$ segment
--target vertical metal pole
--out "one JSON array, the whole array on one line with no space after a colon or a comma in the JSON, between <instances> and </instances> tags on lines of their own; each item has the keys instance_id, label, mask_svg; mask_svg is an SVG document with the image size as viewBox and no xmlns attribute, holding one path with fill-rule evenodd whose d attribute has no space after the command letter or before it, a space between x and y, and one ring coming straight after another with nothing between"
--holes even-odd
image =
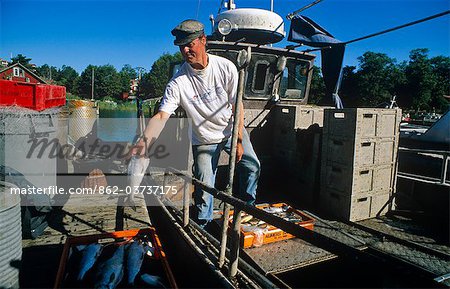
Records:
<instances>
[{"instance_id":1,"label":"vertical metal pole","mask_svg":"<svg viewBox=\"0 0 450 289\"><path fill-rule=\"evenodd\" d=\"M239 252L240 238L241 216L241 211L236 209L233 216L233 225L231 234L232 238L230 253L229 277L232 278L236 276L238 270Z\"/></svg>"},{"instance_id":2,"label":"vertical metal pole","mask_svg":"<svg viewBox=\"0 0 450 289\"><path fill-rule=\"evenodd\" d=\"M186 180L184 181L183 196L183 227L187 227L189 223L189 211L190 195L189 197L190 191L190 183Z\"/></svg>"},{"instance_id":3,"label":"vertical metal pole","mask_svg":"<svg viewBox=\"0 0 450 289\"><path fill-rule=\"evenodd\" d=\"M447 154L443 154L443 161L441 175L441 183L444 184L445 184L446 181L446 177L448 168L448 161L449 155Z\"/></svg>"},{"instance_id":4,"label":"vertical metal pole","mask_svg":"<svg viewBox=\"0 0 450 289\"><path fill-rule=\"evenodd\" d=\"M94 101L94 67L92 67L92 71L91 84L91 101Z\"/></svg>"},{"instance_id":5,"label":"vertical metal pole","mask_svg":"<svg viewBox=\"0 0 450 289\"><path fill-rule=\"evenodd\" d=\"M233 184L234 180L234 175L236 156L237 139L238 135L239 127L239 123L241 112L240 103L241 105L244 92L245 72L245 68L241 68L239 72L239 77L237 97L236 101L234 117L233 130L231 150L230 154L229 163L229 184L227 192L229 194L231 194ZM230 208L229 204L225 203L224 208L223 219L222 232L220 253L218 263L218 267L222 268L224 263L225 257L227 239L228 219ZM240 237L238 232L238 238ZM239 242L239 239L236 241ZM232 262L232 260L229 261Z\"/></svg>"}]
</instances>

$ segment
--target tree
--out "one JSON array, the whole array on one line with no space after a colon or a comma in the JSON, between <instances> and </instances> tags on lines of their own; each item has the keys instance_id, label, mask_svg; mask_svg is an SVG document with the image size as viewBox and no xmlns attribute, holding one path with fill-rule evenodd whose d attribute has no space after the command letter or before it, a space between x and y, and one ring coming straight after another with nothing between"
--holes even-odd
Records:
<instances>
[{"instance_id":1,"label":"tree","mask_svg":"<svg viewBox=\"0 0 450 289\"><path fill-rule=\"evenodd\" d=\"M16 57L12 57L11 60L12 64L19 63L32 70L33 70L33 68L30 64L31 58L27 58L27 57L21 54L18 54Z\"/></svg>"},{"instance_id":2,"label":"tree","mask_svg":"<svg viewBox=\"0 0 450 289\"><path fill-rule=\"evenodd\" d=\"M357 107L361 105L361 100L357 88L357 79L356 66L345 66L342 70L342 80L340 89L339 94L343 102L345 107Z\"/></svg>"},{"instance_id":3,"label":"tree","mask_svg":"<svg viewBox=\"0 0 450 289\"><path fill-rule=\"evenodd\" d=\"M449 107L449 102L442 96L446 95L450 95L450 57L442 56L438 56L430 59L430 63L432 70L433 75L436 79L434 88L432 89L432 93L431 106L442 112L446 111Z\"/></svg>"},{"instance_id":4,"label":"tree","mask_svg":"<svg viewBox=\"0 0 450 289\"><path fill-rule=\"evenodd\" d=\"M413 108L420 110L427 110L431 108L430 105L432 98L432 92L437 80L433 75L433 70L429 59L428 58L428 49L423 48L421 49L415 49L410 52L410 59L408 64L405 68L405 72L407 80L408 93L411 97Z\"/></svg>"},{"instance_id":5,"label":"tree","mask_svg":"<svg viewBox=\"0 0 450 289\"><path fill-rule=\"evenodd\" d=\"M166 86L172 75L170 71L171 63L182 62L182 54L178 52L172 55L165 52L158 60L156 60L153 64L151 69L149 73L144 75L143 80L142 78L141 92L148 97L162 97Z\"/></svg>"},{"instance_id":6,"label":"tree","mask_svg":"<svg viewBox=\"0 0 450 289\"><path fill-rule=\"evenodd\" d=\"M67 66L63 65L61 69L59 71L59 77L57 81L58 84L61 85L65 86L67 91L71 93L76 93L78 89L77 85L79 76L76 70L69 66Z\"/></svg>"},{"instance_id":7,"label":"tree","mask_svg":"<svg viewBox=\"0 0 450 289\"><path fill-rule=\"evenodd\" d=\"M36 68L36 72L41 76L47 81L49 82L58 80L60 76L59 77L59 72L57 68L53 66L49 66L48 64L44 64L44 65L37 67Z\"/></svg>"},{"instance_id":8,"label":"tree","mask_svg":"<svg viewBox=\"0 0 450 289\"><path fill-rule=\"evenodd\" d=\"M395 94L395 87L397 86L396 79L396 74L398 74L395 64L396 60L388 57L387 55L383 53L365 52L362 56L358 58L359 62L359 69L356 76L356 90L364 105L372 106L376 106L381 103L390 101L391 97Z\"/></svg>"},{"instance_id":9,"label":"tree","mask_svg":"<svg viewBox=\"0 0 450 289\"><path fill-rule=\"evenodd\" d=\"M122 92L128 92L130 89L130 82L132 79L136 79L138 76L136 70L131 67L131 65L127 64L125 64L119 73L121 81L121 88Z\"/></svg>"},{"instance_id":10,"label":"tree","mask_svg":"<svg viewBox=\"0 0 450 289\"><path fill-rule=\"evenodd\" d=\"M120 75L113 66L108 64L109 65L97 66L89 65L81 74L80 78L79 87L80 95L85 97L90 98L92 85L91 86L92 78L92 69L94 69L94 99L101 99L105 97L115 97L117 98L121 96L122 91Z\"/></svg>"},{"instance_id":11,"label":"tree","mask_svg":"<svg viewBox=\"0 0 450 289\"><path fill-rule=\"evenodd\" d=\"M325 94L325 84L322 77L320 68L316 66L313 66L313 70L310 88L310 92L308 102L313 104L317 104L324 98Z\"/></svg>"}]
</instances>

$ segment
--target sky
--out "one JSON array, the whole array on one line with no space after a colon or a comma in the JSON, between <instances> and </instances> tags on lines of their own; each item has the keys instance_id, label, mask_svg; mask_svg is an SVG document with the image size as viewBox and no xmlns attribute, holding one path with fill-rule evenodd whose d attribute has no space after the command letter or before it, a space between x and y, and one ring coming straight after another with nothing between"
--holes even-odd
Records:
<instances>
[{"instance_id":1,"label":"sky","mask_svg":"<svg viewBox=\"0 0 450 289\"><path fill-rule=\"evenodd\" d=\"M209 19L210 14L216 15L220 4L220 0L139 0L135 1L115 0L79 1L55 0L0 0L0 58L10 60L10 56L22 54L32 59L32 63L39 65L48 64L59 68L63 65L71 66L80 73L90 64L97 65L112 64L119 70L126 64L136 67L144 67L148 72L155 60L164 53L174 53L179 50L173 43L173 38L170 32L179 22L188 18L197 19L205 24L207 35L212 31ZM430 16L450 9L450 1L446 0L323 0L322 2L300 13L309 17L319 24L340 40L346 41ZM357 58L367 51L385 53L399 62L408 59L410 50L418 48L428 48L430 57L439 55L450 56L450 14L438 18L373 38L347 45L344 61L344 65L358 65ZM289 24L286 15L314 1L312 0L274 0L274 11L285 19L285 29L288 34ZM237 8L251 8L270 9L270 0L235 0ZM288 42L284 40L274 46L287 46Z\"/></svg>"}]
</instances>

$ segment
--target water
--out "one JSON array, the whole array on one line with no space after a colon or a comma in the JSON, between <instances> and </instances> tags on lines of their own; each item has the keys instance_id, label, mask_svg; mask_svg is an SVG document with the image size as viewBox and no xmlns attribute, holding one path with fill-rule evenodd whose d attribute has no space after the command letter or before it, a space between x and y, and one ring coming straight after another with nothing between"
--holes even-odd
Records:
<instances>
[{"instance_id":1,"label":"water","mask_svg":"<svg viewBox=\"0 0 450 289\"><path fill-rule=\"evenodd\" d=\"M138 124L138 120L136 117L136 111L126 110L100 110L99 117L97 125L97 129L98 137L104 141L111 142L132 142L136 135Z\"/></svg>"}]
</instances>

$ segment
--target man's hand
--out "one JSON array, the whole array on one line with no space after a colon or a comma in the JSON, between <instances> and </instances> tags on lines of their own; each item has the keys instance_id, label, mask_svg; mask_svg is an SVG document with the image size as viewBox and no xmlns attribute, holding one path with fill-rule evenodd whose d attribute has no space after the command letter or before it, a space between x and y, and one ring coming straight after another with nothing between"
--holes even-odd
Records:
<instances>
[{"instance_id":1,"label":"man's hand","mask_svg":"<svg viewBox=\"0 0 450 289\"><path fill-rule=\"evenodd\" d=\"M243 143L239 141L237 142L236 153L236 162L239 162L241 160L244 153L244 149L242 144Z\"/></svg>"},{"instance_id":2,"label":"man's hand","mask_svg":"<svg viewBox=\"0 0 450 289\"><path fill-rule=\"evenodd\" d=\"M143 138L140 138L138 142L133 146L131 148L127 156L127 159L131 158L131 157L136 155L139 156L145 156L147 147L145 142Z\"/></svg>"}]
</instances>

